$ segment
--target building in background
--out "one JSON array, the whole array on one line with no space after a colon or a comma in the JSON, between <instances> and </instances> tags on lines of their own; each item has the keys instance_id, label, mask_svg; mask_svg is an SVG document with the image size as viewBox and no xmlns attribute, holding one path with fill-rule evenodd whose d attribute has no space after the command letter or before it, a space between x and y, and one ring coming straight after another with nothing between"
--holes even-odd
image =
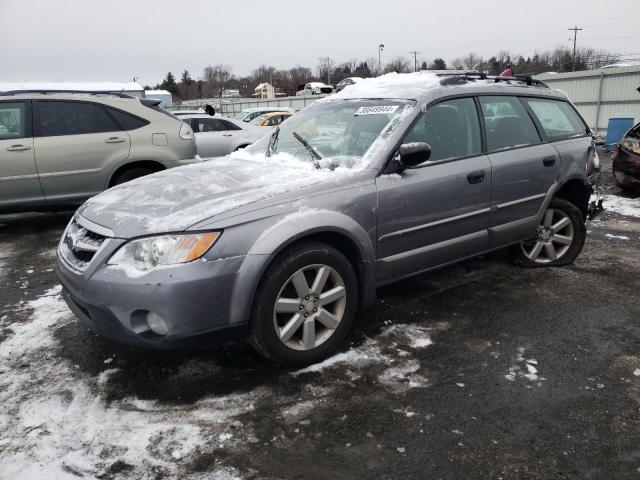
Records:
<instances>
[{"instance_id":1,"label":"building in background","mask_svg":"<svg viewBox=\"0 0 640 480\"><path fill-rule=\"evenodd\" d=\"M640 65L617 67L611 66L600 69L565 73L547 73L538 75L534 77L547 83L551 88L560 90L567 94L594 133L598 135L605 135L608 128L609 120L613 118L633 118L633 123L640 123Z\"/></svg>"},{"instance_id":2,"label":"building in background","mask_svg":"<svg viewBox=\"0 0 640 480\"><path fill-rule=\"evenodd\" d=\"M172 95L169 91L165 90L146 90L144 93L145 98L160 100L162 107L169 107L173 106L173 102Z\"/></svg>"},{"instance_id":3,"label":"building in background","mask_svg":"<svg viewBox=\"0 0 640 480\"><path fill-rule=\"evenodd\" d=\"M0 92L19 90L43 90L56 91L60 90L75 91L83 91L112 93L122 93L142 98L145 96L144 89L139 83L135 82L0 82Z\"/></svg>"},{"instance_id":4,"label":"building in background","mask_svg":"<svg viewBox=\"0 0 640 480\"><path fill-rule=\"evenodd\" d=\"M241 97L239 89L224 89L222 93L222 97L225 98L239 98Z\"/></svg>"}]
</instances>

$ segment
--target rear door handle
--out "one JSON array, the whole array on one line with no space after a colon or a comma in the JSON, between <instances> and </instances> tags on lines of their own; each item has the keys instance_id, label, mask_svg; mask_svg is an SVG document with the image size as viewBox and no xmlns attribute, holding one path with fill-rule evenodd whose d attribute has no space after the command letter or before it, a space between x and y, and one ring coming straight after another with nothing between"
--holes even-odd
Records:
<instances>
[{"instance_id":1,"label":"rear door handle","mask_svg":"<svg viewBox=\"0 0 640 480\"><path fill-rule=\"evenodd\" d=\"M479 171L474 171L467 175L468 182L471 184L477 184L482 182L485 178L485 173L484 169Z\"/></svg>"},{"instance_id":2,"label":"rear door handle","mask_svg":"<svg viewBox=\"0 0 640 480\"><path fill-rule=\"evenodd\" d=\"M543 165L546 167L550 167L556 164L556 160L555 156L549 156L544 158L543 159Z\"/></svg>"},{"instance_id":3,"label":"rear door handle","mask_svg":"<svg viewBox=\"0 0 640 480\"><path fill-rule=\"evenodd\" d=\"M124 138L118 137L111 137L107 139L106 138L105 143L122 143L126 141Z\"/></svg>"},{"instance_id":4,"label":"rear door handle","mask_svg":"<svg viewBox=\"0 0 640 480\"><path fill-rule=\"evenodd\" d=\"M12 145L6 148L7 151L21 151L30 150L31 148L32 147L21 144L15 144L17 145Z\"/></svg>"},{"instance_id":5,"label":"rear door handle","mask_svg":"<svg viewBox=\"0 0 640 480\"><path fill-rule=\"evenodd\" d=\"M230 137L233 135L231 134L224 134L222 136L226 137Z\"/></svg>"}]
</instances>

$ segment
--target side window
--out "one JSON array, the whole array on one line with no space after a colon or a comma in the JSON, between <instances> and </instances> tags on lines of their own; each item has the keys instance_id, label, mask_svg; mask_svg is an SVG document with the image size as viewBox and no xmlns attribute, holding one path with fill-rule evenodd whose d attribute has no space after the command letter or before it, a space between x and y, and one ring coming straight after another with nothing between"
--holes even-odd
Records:
<instances>
[{"instance_id":1,"label":"side window","mask_svg":"<svg viewBox=\"0 0 640 480\"><path fill-rule=\"evenodd\" d=\"M86 134L95 133L119 131L120 128L101 106L86 102L46 101L38 101L39 119L39 135L44 136L52 136Z\"/></svg>"},{"instance_id":2,"label":"side window","mask_svg":"<svg viewBox=\"0 0 640 480\"><path fill-rule=\"evenodd\" d=\"M214 132L221 131L225 130L224 126L222 125L220 121L216 119L206 118L199 118L195 121L197 121L197 128L196 132Z\"/></svg>"},{"instance_id":3,"label":"side window","mask_svg":"<svg viewBox=\"0 0 640 480\"><path fill-rule=\"evenodd\" d=\"M243 130L238 126L236 125L232 122L226 120L220 119L221 120L217 120L224 125L224 129L227 130Z\"/></svg>"},{"instance_id":4,"label":"side window","mask_svg":"<svg viewBox=\"0 0 640 480\"><path fill-rule=\"evenodd\" d=\"M526 99L526 101L541 125L546 135L552 139L560 137L581 136L587 134L587 127L568 103L563 101L543 99Z\"/></svg>"},{"instance_id":5,"label":"side window","mask_svg":"<svg viewBox=\"0 0 640 480\"><path fill-rule=\"evenodd\" d=\"M121 126L123 130L134 130L142 127L148 124L149 122L140 118L114 108L105 107Z\"/></svg>"},{"instance_id":6,"label":"side window","mask_svg":"<svg viewBox=\"0 0 640 480\"><path fill-rule=\"evenodd\" d=\"M0 140L17 139L27 137L26 106L26 102L2 102L0 105Z\"/></svg>"},{"instance_id":7,"label":"side window","mask_svg":"<svg viewBox=\"0 0 640 480\"><path fill-rule=\"evenodd\" d=\"M434 161L451 158L456 158L481 154L480 126L474 100L470 98L460 98L441 102L431 107L419 118L405 138L404 142L425 142L431 146L431 152L430 160Z\"/></svg>"},{"instance_id":8,"label":"side window","mask_svg":"<svg viewBox=\"0 0 640 480\"><path fill-rule=\"evenodd\" d=\"M487 148L489 152L540 143L540 138L533 122L517 97L497 96L479 97L484 120L487 138Z\"/></svg>"}]
</instances>

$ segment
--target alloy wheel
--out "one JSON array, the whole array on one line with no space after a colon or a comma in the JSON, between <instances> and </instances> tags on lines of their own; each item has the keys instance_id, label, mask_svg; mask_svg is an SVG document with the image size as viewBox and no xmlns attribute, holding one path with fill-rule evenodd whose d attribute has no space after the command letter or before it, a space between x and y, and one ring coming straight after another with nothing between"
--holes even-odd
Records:
<instances>
[{"instance_id":1,"label":"alloy wheel","mask_svg":"<svg viewBox=\"0 0 640 480\"><path fill-rule=\"evenodd\" d=\"M277 335L281 342L289 348L300 351L312 350L327 341L335 332L343 318L346 306L347 293L343 279L335 269L326 265L316 264L302 268L289 277L277 295L273 312L273 320Z\"/></svg>"},{"instance_id":2,"label":"alloy wheel","mask_svg":"<svg viewBox=\"0 0 640 480\"><path fill-rule=\"evenodd\" d=\"M537 263L549 263L559 259L565 255L573 243L574 235L574 229L572 221L566 213L557 209L550 208L546 212L541 223L537 228L537 232L534 239L521 243L522 250L525 256L530 260Z\"/></svg>"}]
</instances>

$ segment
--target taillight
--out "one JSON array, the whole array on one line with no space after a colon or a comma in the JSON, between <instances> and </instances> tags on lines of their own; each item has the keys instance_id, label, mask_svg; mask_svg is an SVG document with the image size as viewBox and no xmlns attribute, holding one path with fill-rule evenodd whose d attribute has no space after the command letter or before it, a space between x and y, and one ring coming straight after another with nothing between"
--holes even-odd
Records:
<instances>
[{"instance_id":1,"label":"taillight","mask_svg":"<svg viewBox=\"0 0 640 480\"><path fill-rule=\"evenodd\" d=\"M188 125L186 123L182 122L182 124L179 133L180 138L187 140L193 140L194 138L194 134L192 128Z\"/></svg>"},{"instance_id":2,"label":"taillight","mask_svg":"<svg viewBox=\"0 0 640 480\"><path fill-rule=\"evenodd\" d=\"M621 148L626 151L637 154L640 154L640 139L636 137L624 136L620 143Z\"/></svg>"}]
</instances>

